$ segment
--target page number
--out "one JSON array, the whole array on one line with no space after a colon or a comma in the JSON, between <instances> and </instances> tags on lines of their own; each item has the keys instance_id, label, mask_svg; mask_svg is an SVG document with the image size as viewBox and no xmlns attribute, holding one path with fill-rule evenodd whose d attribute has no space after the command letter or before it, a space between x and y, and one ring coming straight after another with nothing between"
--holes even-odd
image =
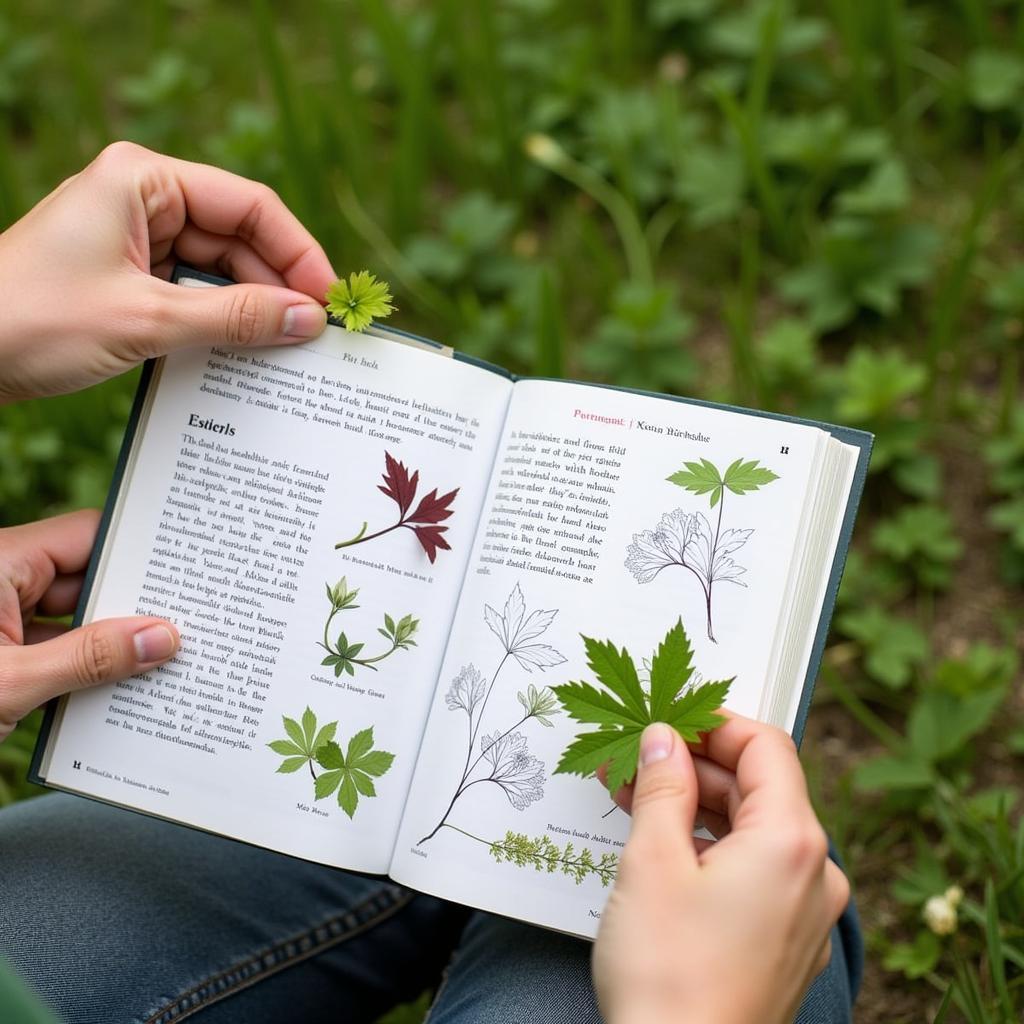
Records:
<instances>
[{"instance_id":1,"label":"page number","mask_svg":"<svg viewBox=\"0 0 1024 1024\"><path fill-rule=\"evenodd\" d=\"M790 450L788 446L781 446L780 450L780 454L788 455Z\"/></svg>"}]
</instances>

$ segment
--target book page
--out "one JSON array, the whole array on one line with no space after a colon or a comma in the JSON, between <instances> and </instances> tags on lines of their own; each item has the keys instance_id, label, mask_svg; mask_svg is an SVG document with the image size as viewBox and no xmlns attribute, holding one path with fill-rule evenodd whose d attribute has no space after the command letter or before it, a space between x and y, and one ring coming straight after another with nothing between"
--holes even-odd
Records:
<instances>
[{"instance_id":1,"label":"book page","mask_svg":"<svg viewBox=\"0 0 1024 1024\"><path fill-rule=\"evenodd\" d=\"M580 634L628 648L640 673L671 626L681 619L693 648L698 680L734 679L726 706L756 716L770 659L804 498L826 432L813 427L595 387L525 380L516 385L393 860L392 877L418 889L581 935L594 935L629 825L597 780L552 772L577 733L596 729L571 721L546 687L572 681L595 682ZM704 458L722 473L737 460L758 462L762 485L713 495L686 489L668 479ZM691 536L696 542L686 559L679 554ZM691 555L698 546L705 551L703 564ZM716 567L708 586L707 561Z\"/></svg>"},{"instance_id":2,"label":"book page","mask_svg":"<svg viewBox=\"0 0 1024 1024\"><path fill-rule=\"evenodd\" d=\"M67 700L44 773L49 782L301 857L368 871L386 870L512 385L496 374L401 344L329 327L318 340L304 346L254 351L217 349L177 353L165 361L138 435L86 617L163 614L179 626L183 648L169 665L115 686L79 692Z\"/></svg>"}]
</instances>

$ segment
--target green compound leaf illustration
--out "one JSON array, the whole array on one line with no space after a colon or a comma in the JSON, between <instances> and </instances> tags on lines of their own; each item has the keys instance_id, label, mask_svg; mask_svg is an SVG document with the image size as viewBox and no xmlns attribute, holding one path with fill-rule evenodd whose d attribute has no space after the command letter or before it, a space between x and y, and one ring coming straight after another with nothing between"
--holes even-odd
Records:
<instances>
[{"instance_id":1,"label":"green compound leaf illustration","mask_svg":"<svg viewBox=\"0 0 1024 1024\"><path fill-rule=\"evenodd\" d=\"M723 482L715 465L707 460L702 458L700 462L685 462L685 468L669 476L667 480L699 495L711 493L710 506L714 507L720 500Z\"/></svg>"},{"instance_id":2,"label":"green compound leaf illustration","mask_svg":"<svg viewBox=\"0 0 1024 1024\"><path fill-rule=\"evenodd\" d=\"M283 726L289 738L276 740L268 744L271 750L285 758L277 770L280 774L296 772L308 764L312 773L311 762L316 758L316 753L321 746L333 740L337 726L337 722L328 723L318 730L316 716L308 706L302 715L301 724L293 719L283 716Z\"/></svg>"},{"instance_id":3,"label":"green compound leaf illustration","mask_svg":"<svg viewBox=\"0 0 1024 1024\"><path fill-rule=\"evenodd\" d=\"M413 638L419 626L419 621L410 614L404 616L396 623L392 616L384 614L384 627L378 627L378 632L390 642L390 648L375 657L359 657L365 646L365 642L351 642L344 631L340 632L334 642L330 638L330 627L338 612L359 608L354 602L359 590L348 588L346 577L342 577L335 585L325 584L326 595L331 607L325 624L323 637L319 644L327 653L321 662L322 666L333 668L335 677L339 677L343 672L354 676L356 667L363 667L377 672L376 664L400 650L404 650L417 645Z\"/></svg>"},{"instance_id":4,"label":"green compound leaf illustration","mask_svg":"<svg viewBox=\"0 0 1024 1024\"><path fill-rule=\"evenodd\" d=\"M608 764L608 788L613 793L636 775L640 736L645 726L655 721L667 722L691 743L725 721L717 712L725 700L733 679L695 685L691 646L681 620L668 631L651 660L649 692L644 693L634 661L625 648L619 649L609 641L600 642L583 636L590 667L604 689L580 681L551 687L566 712L576 721L599 726L597 731L581 733L564 751L555 772L590 776L602 765Z\"/></svg>"},{"instance_id":5,"label":"green compound leaf illustration","mask_svg":"<svg viewBox=\"0 0 1024 1024\"><path fill-rule=\"evenodd\" d=\"M685 462L685 469L668 476L668 481L699 495L710 494L710 507L715 507L722 498L723 486L738 495L753 491L778 479L778 475L767 468L758 465L758 460L745 461L741 458L734 461L721 476L716 466L703 457L700 462Z\"/></svg>"},{"instance_id":6,"label":"green compound leaf illustration","mask_svg":"<svg viewBox=\"0 0 1024 1024\"><path fill-rule=\"evenodd\" d=\"M328 313L341 320L347 330L356 333L365 331L375 319L385 319L395 310L389 285L366 270L350 274L348 280L338 279L329 286L325 296Z\"/></svg>"},{"instance_id":7,"label":"green compound leaf illustration","mask_svg":"<svg viewBox=\"0 0 1024 1024\"><path fill-rule=\"evenodd\" d=\"M373 749L373 727L358 732L349 740L347 750L343 753L338 743L331 741L318 748L316 758L319 765L326 770L315 780L315 799L320 800L336 792L338 805L351 818L355 815L360 796L369 798L377 795L373 780L386 774L391 768L394 758L392 753Z\"/></svg>"},{"instance_id":8,"label":"green compound leaf illustration","mask_svg":"<svg viewBox=\"0 0 1024 1024\"><path fill-rule=\"evenodd\" d=\"M765 467L759 466L757 460L750 460L745 462L741 459L737 459L726 470L723 480L725 486L735 494L741 495L748 491L753 491L780 478L777 474Z\"/></svg>"}]
</instances>

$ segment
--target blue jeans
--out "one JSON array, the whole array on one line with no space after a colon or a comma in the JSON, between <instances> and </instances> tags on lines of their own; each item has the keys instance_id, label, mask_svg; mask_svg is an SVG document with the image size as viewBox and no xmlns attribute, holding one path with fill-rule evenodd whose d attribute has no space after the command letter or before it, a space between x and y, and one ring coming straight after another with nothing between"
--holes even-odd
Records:
<instances>
[{"instance_id":1,"label":"blue jeans","mask_svg":"<svg viewBox=\"0 0 1024 1024\"><path fill-rule=\"evenodd\" d=\"M569 1022L600 1022L590 979L588 943L413 893L389 882L326 868L76 797L52 794L0 812L0 954L67 1024L169 1024L193 1017L201 1024L371 1022L393 1005L441 984L429 1017L430 1024ZM801 1024L848 1023L861 965L860 938L852 908L833 935L831 965L817 978L797 1018Z\"/></svg>"}]
</instances>

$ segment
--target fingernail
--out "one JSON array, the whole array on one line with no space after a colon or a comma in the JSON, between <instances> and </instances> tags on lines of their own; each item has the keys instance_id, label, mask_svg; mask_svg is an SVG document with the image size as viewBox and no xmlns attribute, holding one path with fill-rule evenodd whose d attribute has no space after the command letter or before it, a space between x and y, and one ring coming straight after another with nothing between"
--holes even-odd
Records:
<instances>
[{"instance_id":1,"label":"fingernail","mask_svg":"<svg viewBox=\"0 0 1024 1024\"><path fill-rule=\"evenodd\" d=\"M294 305L287 308L284 315L282 330L286 337L293 338L312 339L322 333L326 325L326 314L323 307L315 303L308 303Z\"/></svg>"},{"instance_id":2,"label":"fingernail","mask_svg":"<svg viewBox=\"0 0 1024 1024\"><path fill-rule=\"evenodd\" d=\"M646 728L641 736L640 757L641 764L645 766L665 759L671 754L675 740L675 731L665 723L653 723Z\"/></svg>"},{"instance_id":3,"label":"fingernail","mask_svg":"<svg viewBox=\"0 0 1024 1024\"><path fill-rule=\"evenodd\" d=\"M175 653L177 646L177 639L174 635L166 626L155 624L146 627L136 633L133 639L137 659L140 664L146 664L165 660Z\"/></svg>"}]
</instances>

